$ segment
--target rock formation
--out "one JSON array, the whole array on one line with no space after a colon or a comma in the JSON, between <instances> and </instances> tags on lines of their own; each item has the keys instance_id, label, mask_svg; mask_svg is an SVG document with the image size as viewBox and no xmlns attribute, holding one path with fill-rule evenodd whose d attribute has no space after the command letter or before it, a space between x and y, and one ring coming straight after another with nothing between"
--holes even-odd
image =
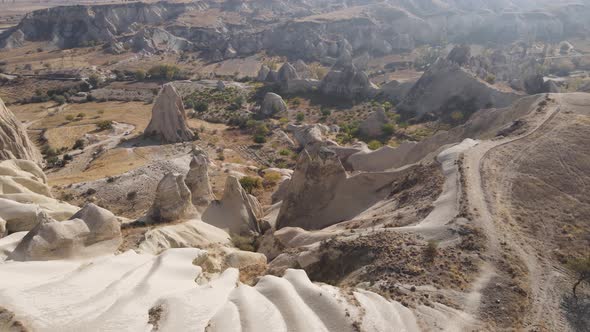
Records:
<instances>
[{"instance_id":1,"label":"rock formation","mask_svg":"<svg viewBox=\"0 0 590 332\"><path fill-rule=\"evenodd\" d=\"M146 222L151 223L174 221L191 217L197 213L192 203L191 192L185 183L185 176L173 173L167 173L157 186L155 199L147 215Z\"/></svg>"},{"instance_id":2,"label":"rock formation","mask_svg":"<svg viewBox=\"0 0 590 332\"><path fill-rule=\"evenodd\" d=\"M64 220L72 216L78 209L78 208L54 199L47 184L47 179L38 165L31 161L25 160L8 160L0 162L0 219L4 220L5 227L8 232L28 231L35 227L42 219L41 214L47 214L52 218L58 220Z\"/></svg>"},{"instance_id":3,"label":"rock formation","mask_svg":"<svg viewBox=\"0 0 590 332\"><path fill-rule=\"evenodd\" d=\"M344 67L333 68L323 79L321 82L320 89L322 93L347 99L364 99L370 97L376 93L377 88L374 84L370 82L368 75L364 72L359 70L353 65L349 65Z\"/></svg>"},{"instance_id":4,"label":"rock formation","mask_svg":"<svg viewBox=\"0 0 590 332\"><path fill-rule=\"evenodd\" d=\"M519 94L498 89L480 79L457 64L444 59L438 59L422 76L414 85L397 108L400 112L410 116L421 117L429 113L438 116L449 116L451 112L458 111L467 117L472 113L483 108L506 107L521 96Z\"/></svg>"},{"instance_id":5,"label":"rock formation","mask_svg":"<svg viewBox=\"0 0 590 332\"><path fill-rule=\"evenodd\" d=\"M278 81L281 82L288 82L288 81L300 79L299 74L298 74L296 69L289 63L284 63L281 67L278 72Z\"/></svg>"},{"instance_id":6,"label":"rock formation","mask_svg":"<svg viewBox=\"0 0 590 332\"><path fill-rule=\"evenodd\" d=\"M9 259L21 261L40 260L53 260L57 259L91 257L103 254L113 254L122 242L120 224L112 213L89 202L68 221L57 222L46 216L43 221L28 233L9 256Z\"/></svg>"},{"instance_id":7,"label":"rock formation","mask_svg":"<svg viewBox=\"0 0 590 332\"><path fill-rule=\"evenodd\" d=\"M277 229L285 227L299 227L310 230L320 229L345 220L350 220L389 194L391 183L402 176L405 171L399 172L362 173L349 177L347 174L336 153L324 147L313 153L304 150L301 154L283 200L276 224Z\"/></svg>"},{"instance_id":8,"label":"rock formation","mask_svg":"<svg viewBox=\"0 0 590 332\"><path fill-rule=\"evenodd\" d=\"M191 192L192 202L199 212L203 212L210 202L215 199L209 180L208 169L209 160L205 154L201 153L192 157L190 164L190 169L186 176L185 182Z\"/></svg>"},{"instance_id":9,"label":"rock formation","mask_svg":"<svg viewBox=\"0 0 590 332\"><path fill-rule=\"evenodd\" d=\"M327 142L324 136L328 134L330 130L327 126L321 124L299 125L289 124L286 129L291 133L301 148L308 146L315 145L320 143Z\"/></svg>"},{"instance_id":10,"label":"rock formation","mask_svg":"<svg viewBox=\"0 0 590 332\"><path fill-rule=\"evenodd\" d=\"M152 110L152 117L150 122L144 132L148 136L157 136L163 141L169 143L173 143L192 140L194 135L188 126L186 121L187 119L186 114L181 96L171 83L165 84L157 97Z\"/></svg>"},{"instance_id":11,"label":"rock formation","mask_svg":"<svg viewBox=\"0 0 590 332\"><path fill-rule=\"evenodd\" d=\"M222 199L218 201L213 201L205 211L202 217L203 221L217 227L225 230L232 234L248 234L252 232L260 233L260 228L258 220L262 217L262 208L260 204L254 196L248 194L241 186L237 178L229 176L226 181L224 192Z\"/></svg>"},{"instance_id":12,"label":"rock formation","mask_svg":"<svg viewBox=\"0 0 590 332\"><path fill-rule=\"evenodd\" d=\"M389 119L386 114L383 108L379 108L379 109L373 112L360 124L359 129L360 133L365 136L373 138L383 135L383 126L389 123Z\"/></svg>"},{"instance_id":13,"label":"rock formation","mask_svg":"<svg viewBox=\"0 0 590 332\"><path fill-rule=\"evenodd\" d=\"M257 81L261 82L265 82L267 79L267 77L271 71L269 67L265 65L262 65L258 72L257 77Z\"/></svg>"},{"instance_id":14,"label":"rock formation","mask_svg":"<svg viewBox=\"0 0 590 332\"><path fill-rule=\"evenodd\" d=\"M4 102L0 98L0 160L13 159L21 159L30 160L38 164L42 163L42 159L40 154L29 138L25 129L16 118L12 112L5 106Z\"/></svg>"},{"instance_id":15,"label":"rock formation","mask_svg":"<svg viewBox=\"0 0 590 332\"><path fill-rule=\"evenodd\" d=\"M287 111L287 106L282 97L277 94L271 92L267 92L265 96L261 105L260 114L265 117L269 117L281 112Z\"/></svg>"}]
</instances>

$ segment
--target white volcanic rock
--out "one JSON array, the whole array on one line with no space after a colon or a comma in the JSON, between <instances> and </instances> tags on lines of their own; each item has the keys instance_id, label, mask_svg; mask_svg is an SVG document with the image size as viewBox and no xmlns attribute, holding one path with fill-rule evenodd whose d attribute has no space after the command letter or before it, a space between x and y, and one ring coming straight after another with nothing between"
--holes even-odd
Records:
<instances>
[{"instance_id":1,"label":"white volcanic rock","mask_svg":"<svg viewBox=\"0 0 590 332\"><path fill-rule=\"evenodd\" d=\"M289 63L284 63L279 70L277 79L281 82L287 82L291 80L301 79L300 78L295 67Z\"/></svg>"},{"instance_id":2,"label":"white volcanic rock","mask_svg":"<svg viewBox=\"0 0 590 332\"><path fill-rule=\"evenodd\" d=\"M455 107L448 107L449 103L455 104L460 103L466 104L470 107L472 112L485 108L497 108L506 107L521 96L515 93L501 90L481 80L454 62L443 59L438 59L422 76L414 85L397 108L399 112L406 113L419 117L428 113L446 115L441 113L455 111Z\"/></svg>"},{"instance_id":3,"label":"white volcanic rock","mask_svg":"<svg viewBox=\"0 0 590 332\"><path fill-rule=\"evenodd\" d=\"M181 96L170 82L169 84L165 84L157 97L152 110L152 117L150 122L144 132L148 136L158 136L163 142L172 143L192 140L194 135L188 126L186 121L187 119L186 114Z\"/></svg>"},{"instance_id":4,"label":"white volcanic rock","mask_svg":"<svg viewBox=\"0 0 590 332\"><path fill-rule=\"evenodd\" d=\"M268 117L287 110L287 106L286 104L280 95L270 92L266 93L260 108L260 114L266 117Z\"/></svg>"},{"instance_id":5,"label":"white volcanic rock","mask_svg":"<svg viewBox=\"0 0 590 332\"><path fill-rule=\"evenodd\" d=\"M265 65L262 65L258 72L257 77L257 81L262 82L266 81L268 76L270 72L271 71L269 67Z\"/></svg>"},{"instance_id":6,"label":"white volcanic rock","mask_svg":"<svg viewBox=\"0 0 590 332\"><path fill-rule=\"evenodd\" d=\"M287 126L287 130L291 133L297 142L301 147L305 147L309 145L313 145L318 143L322 143L326 141L324 135L328 134L330 130L327 126L321 124L299 125L290 124Z\"/></svg>"},{"instance_id":7,"label":"white volcanic rock","mask_svg":"<svg viewBox=\"0 0 590 332\"><path fill-rule=\"evenodd\" d=\"M379 90L370 80L366 73L358 69L353 65L348 65L343 67L335 67L322 79L320 87L322 93L348 99L363 99L371 96Z\"/></svg>"},{"instance_id":8,"label":"white volcanic rock","mask_svg":"<svg viewBox=\"0 0 590 332\"><path fill-rule=\"evenodd\" d=\"M227 246L231 245L230 236L223 230L206 223L200 220L194 219L183 223L164 226L152 229L145 233L145 239L139 244L138 251L145 253L158 254L167 249L174 248L208 248L213 244L217 244Z\"/></svg>"},{"instance_id":9,"label":"white volcanic rock","mask_svg":"<svg viewBox=\"0 0 590 332\"><path fill-rule=\"evenodd\" d=\"M50 192L45 175L38 165L31 161L27 160L7 160L0 162L0 216L5 222L6 230L9 232L28 231L35 227L40 221L39 216L42 212L57 220L64 220L72 216L79 208L59 201L53 198Z\"/></svg>"},{"instance_id":10,"label":"white volcanic rock","mask_svg":"<svg viewBox=\"0 0 590 332\"><path fill-rule=\"evenodd\" d=\"M365 136L370 137L377 137L383 135L383 126L389 123L389 119L382 108L379 109L371 113L359 126L360 133Z\"/></svg>"},{"instance_id":11,"label":"white volcanic rock","mask_svg":"<svg viewBox=\"0 0 590 332\"><path fill-rule=\"evenodd\" d=\"M40 154L29 138L25 129L16 118L12 112L5 106L4 102L0 98L0 160L15 159L21 159L30 160L41 165L42 159Z\"/></svg>"},{"instance_id":12,"label":"white volcanic rock","mask_svg":"<svg viewBox=\"0 0 590 332\"><path fill-rule=\"evenodd\" d=\"M247 234L251 232L260 232L260 228L258 220L262 217L262 208L256 198L245 191L240 184L237 178L229 176L226 181L224 194L221 200L212 202L203 214L202 219L205 222L227 231L231 234Z\"/></svg>"},{"instance_id":13,"label":"white volcanic rock","mask_svg":"<svg viewBox=\"0 0 590 332\"><path fill-rule=\"evenodd\" d=\"M208 168L209 161L207 157L204 153L193 156L193 157L190 163L190 169L186 176L185 182L191 193L192 204L196 207L199 212L202 212L208 206L211 201L215 199L209 179Z\"/></svg>"},{"instance_id":14,"label":"white volcanic rock","mask_svg":"<svg viewBox=\"0 0 590 332\"><path fill-rule=\"evenodd\" d=\"M6 235L7 231L6 224L7 224L5 220L0 217L0 238L4 237Z\"/></svg>"},{"instance_id":15,"label":"white volcanic rock","mask_svg":"<svg viewBox=\"0 0 590 332\"><path fill-rule=\"evenodd\" d=\"M12 312L30 329L36 331L62 331L65 325L68 330L91 331L151 331L157 323L159 331L285 331L304 332L314 331L355 332L355 325L364 331L419 331L417 321L412 311L397 302L388 300L374 293L362 290L345 291L330 285L312 283L303 270L287 270L283 278L268 275L261 277L254 287L240 283L240 272L234 268L226 270L218 277L203 285L195 284L195 278L201 279L203 268L192 263L207 261L207 252L196 248L169 249L158 256L131 252L85 261L27 262L5 262L0 270L1 289L0 298L3 307ZM248 261L240 258L238 264Z\"/></svg>"},{"instance_id":16,"label":"white volcanic rock","mask_svg":"<svg viewBox=\"0 0 590 332\"><path fill-rule=\"evenodd\" d=\"M167 173L158 184L154 201L146 217L146 222L151 223L174 221L187 218L194 216L197 212L192 203L191 192L185 183L185 176L174 173Z\"/></svg>"},{"instance_id":17,"label":"white volcanic rock","mask_svg":"<svg viewBox=\"0 0 590 332\"><path fill-rule=\"evenodd\" d=\"M51 219L45 215L43 220L25 236L8 258L14 260L22 261L39 260L53 260L58 259L91 257L99 255L110 254L116 251L122 241L119 221L111 212L89 203L68 220L60 222Z\"/></svg>"},{"instance_id":18,"label":"white volcanic rock","mask_svg":"<svg viewBox=\"0 0 590 332\"><path fill-rule=\"evenodd\" d=\"M310 154L306 149L301 154L283 199L276 225L277 229L285 227L299 227L309 230L321 229L345 220L350 220L386 197L390 192L390 188L394 182L407 174L411 167L399 171L368 173L360 173L352 176L348 175L335 152L325 146Z\"/></svg>"}]
</instances>

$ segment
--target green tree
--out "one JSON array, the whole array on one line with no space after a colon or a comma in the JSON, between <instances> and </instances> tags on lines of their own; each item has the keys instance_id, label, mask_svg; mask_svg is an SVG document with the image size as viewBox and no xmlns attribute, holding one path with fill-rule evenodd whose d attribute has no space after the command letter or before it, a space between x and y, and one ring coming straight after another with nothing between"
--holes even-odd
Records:
<instances>
[{"instance_id":1,"label":"green tree","mask_svg":"<svg viewBox=\"0 0 590 332\"><path fill-rule=\"evenodd\" d=\"M582 258L578 258L571 260L568 264L569 268L576 274L576 280L573 286L572 285L572 290L574 297L577 297L576 292L577 288L580 284L584 282L590 284L590 255L586 256L588 257Z\"/></svg>"},{"instance_id":2,"label":"green tree","mask_svg":"<svg viewBox=\"0 0 590 332\"><path fill-rule=\"evenodd\" d=\"M143 81L146 77L146 73L145 71L140 69L141 70L137 70L134 74L137 81Z\"/></svg>"}]
</instances>

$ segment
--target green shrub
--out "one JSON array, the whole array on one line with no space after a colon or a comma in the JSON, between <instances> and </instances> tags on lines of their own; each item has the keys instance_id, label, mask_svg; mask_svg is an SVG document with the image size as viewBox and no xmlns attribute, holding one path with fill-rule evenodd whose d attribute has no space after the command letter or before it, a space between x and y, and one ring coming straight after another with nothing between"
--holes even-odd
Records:
<instances>
[{"instance_id":1,"label":"green shrub","mask_svg":"<svg viewBox=\"0 0 590 332\"><path fill-rule=\"evenodd\" d=\"M282 156L289 156L291 153L291 151L287 149L283 149L279 151L279 154Z\"/></svg>"},{"instance_id":2,"label":"green shrub","mask_svg":"<svg viewBox=\"0 0 590 332\"><path fill-rule=\"evenodd\" d=\"M369 149L374 150L376 150L382 147L383 145L382 143L376 140L373 140L368 143L368 145Z\"/></svg>"},{"instance_id":3,"label":"green shrub","mask_svg":"<svg viewBox=\"0 0 590 332\"><path fill-rule=\"evenodd\" d=\"M194 105L194 109L196 112L203 113L208 111L208 104L203 101L199 101Z\"/></svg>"},{"instance_id":4,"label":"green shrub","mask_svg":"<svg viewBox=\"0 0 590 332\"><path fill-rule=\"evenodd\" d=\"M101 130L108 130L113 128L112 123L114 123L110 120L103 120L96 123L96 124L100 131Z\"/></svg>"},{"instance_id":5,"label":"green shrub","mask_svg":"<svg viewBox=\"0 0 590 332\"><path fill-rule=\"evenodd\" d=\"M86 116L85 113L84 113L80 112L82 113L78 113L76 117L79 118L84 118Z\"/></svg>"},{"instance_id":6,"label":"green shrub","mask_svg":"<svg viewBox=\"0 0 590 332\"><path fill-rule=\"evenodd\" d=\"M255 237L251 236L246 236L235 234L231 234L231 240L233 245L237 248L244 251L250 251L255 252L257 249L257 242Z\"/></svg>"},{"instance_id":7,"label":"green shrub","mask_svg":"<svg viewBox=\"0 0 590 332\"><path fill-rule=\"evenodd\" d=\"M252 194L255 189L258 189L262 187L262 179L258 177L247 176L243 177L242 177L239 181L242 187L247 193Z\"/></svg>"},{"instance_id":8,"label":"green shrub","mask_svg":"<svg viewBox=\"0 0 590 332\"><path fill-rule=\"evenodd\" d=\"M74 150L79 149L83 149L85 145L85 141L82 139L77 139L75 142L74 146L73 147Z\"/></svg>"},{"instance_id":9,"label":"green shrub","mask_svg":"<svg viewBox=\"0 0 590 332\"><path fill-rule=\"evenodd\" d=\"M389 124L384 124L382 127L383 134L387 136L390 136L394 134L395 132L395 128L393 124L387 123Z\"/></svg>"},{"instance_id":10,"label":"green shrub","mask_svg":"<svg viewBox=\"0 0 590 332\"><path fill-rule=\"evenodd\" d=\"M180 78L181 74L180 68L174 65L164 64L162 65L158 65L151 67L148 71L148 76L152 79L165 79L169 81L176 78Z\"/></svg>"},{"instance_id":11,"label":"green shrub","mask_svg":"<svg viewBox=\"0 0 590 332\"><path fill-rule=\"evenodd\" d=\"M590 255L586 256L588 257L574 259L568 262L568 266L576 275L576 280L572 288L572 290L574 297L577 297L576 291L578 286L583 282L590 284Z\"/></svg>"},{"instance_id":12,"label":"green shrub","mask_svg":"<svg viewBox=\"0 0 590 332\"><path fill-rule=\"evenodd\" d=\"M254 135L253 140L253 141L258 144L262 144L266 143L266 137L264 135L258 135L260 134Z\"/></svg>"},{"instance_id":13,"label":"green shrub","mask_svg":"<svg viewBox=\"0 0 590 332\"><path fill-rule=\"evenodd\" d=\"M433 262L438 255L438 243L435 241L429 241L427 245L424 250L424 257L425 261L429 262Z\"/></svg>"},{"instance_id":14,"label":"green shrub","mask_svg":"<svg viewBox=\"0 0 590 332\"><path fill-rule=\"evenodd\" d=\"M146 72L143 70L137 70L134 74L136 80L139 81L143 81L146 77Z\"/></svg>"},{"instance_id":15,"label":"green shrub","mask_svg":"<svg viewBox=\"0 0 590 332\"><path fill-rule=\"evenodd\" d=\"M68 115L64 118L68 121L72 121L74 120L74 116L70 114Z\"/></svg>"},{"instance_id":16,"label":"green shrub","mask_svg":"<svg viewBox=\"0 0 590 332\"><path fill-rule=\"evenodd\" d=\"M66 103L66 99L65 96L61 95L54 95L52 98L54 101L60 105L62 105Z\"/></svg>"},{"instance_id":17,"label":"green shrub","mask_svg":"<svg viewBox=\"0 0 590 332\"><path fill-rule=\"evenodd\" d=\"M297 113L296 117L296 121L301 122L305 119L305 114L301 112Z\"/></svg>"}]
</instances>

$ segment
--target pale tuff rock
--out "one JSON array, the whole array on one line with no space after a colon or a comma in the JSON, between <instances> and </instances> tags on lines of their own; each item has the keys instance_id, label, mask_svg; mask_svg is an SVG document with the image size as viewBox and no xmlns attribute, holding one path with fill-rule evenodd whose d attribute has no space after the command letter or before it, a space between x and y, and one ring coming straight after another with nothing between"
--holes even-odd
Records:
<instances>
[{"instance_id":1,"label":"pale tuff rock","mask_svg":"<svg viewBox=\"0 0 590 332\"><path fill-rule=\"evenodd\" d=\"M348 99L363 99L375 94L378 89L369 79L368 75L364 72L358 69L353 65L349 65L342 67L335 67L325 76L321 82L320 89L322 93Z\"/></svg>"},{"instance_id":2,"label":"pale tuff rock","mask_svg":"<svg viewBox=\"0 0 590 332\"><path fill-rule=\"evenodd\" d=\"M39 260L53 260L57 259L91 257L93 256L111 254L116 251L122 241L120 225L116 217L109 211L90 203L86 205L69 220L60 222L55 221L45 215L42 222L29 232L22 240L8 258L14 260L22 261Z\"/></svg>"},{"instance_id":3,"label":"pale tuff rock","mask_svg":"<svg viewBox=\"0 0 590 332\"><path fill-rule=\"evenodd\" d=\"M265 96L261 105L260 114L266 117L268 117L287 110L287 106L286 104L280 95L271 92L267 92Z\"/></svg>"},{"instance_id":4,"label":"pale tuff rock","mask_svg":"<svg viewBox=\"0 0 590 332\"><path fill-rule=\"evenodd\" d=\"M186 123L187 118L182 99L180 95L172 84L170 83L164 85L155 102L152 111L152 117L150 122L144 132L148 136L157 136L165 142L169 143L173 143L192 140L194 135Z\"/></svg>"},{"instance_id":5,"label":"pale tuff rock","mask_svg":"<svg viewBox=\"0 0 590 332\"><path fill-rule=\"evenodd\" d=\"M190 164L190 169L186 176L185 182L190 190L192 199L192 203L200 213L204 210L214 198L215 200L209 180L208 169L209 160L205 154L199 154L192 157Z\"/></svg>"},{"instance_id":6,"label":"pale tuff rock","mask_svg":"<svg viewBox=\"0 0 590 332\"><path fill-rule=\"evenodd\" d=\"M4 237L7 233L6 225L6 221L0 217L0 238Z\"/></svg>"},{"instance_id":7,"label":"pale tuff rock","mask_svg":"<svg viewBox=\"0 0 590 332\"><path fill-rule=\"evenodd\" d=\"M350 220L389 195L391 183L409 171L411 167L398 172L360 173L349 177L336 153L323 146L314 153L309 153L306 149L302 152L288 186L277 220L277 229L285 227L299 227L310 230L321 229L345 220Z\"/></svg>"},{"instance_id":8,"label":"pale tuff rock","mask_svg":"<svg viewBox=\"0 0 590 332\"><path fill-rule=\"evenodd\" d=\"M29 138L25 129L16 118L12 112L5 106L4 102L0 98L0 160L15 159L21 159L30 160L38 164L42 163L42 159L40 154Z\"/></svg>"},{"instance_id":9,"label":"pale tuff rock","mask_svg":"<svg viewBox=\"0 0 590 332\"><path fill-rule=\"evenodd\" d=\"M449 102L460 102L470 105L472 112L484 108L497 108L506 107L521 96L514 93L502 91L481 80L454 62L439 58L422 76L410 90L397 108L400 112L404 112L419 117L429 113L443 115L447 110Z\"/></svg>"},{"instance_id":10,"label":"pale tuff rock","mask_svg":"<svg viewBox=\"0 0 590 332\"><path fill-rule=\"evenodd\" d=\"M24 160L7 160L0 162L0 218L4 220L8 232L28 231L35 227L40 221L39 216L42 212L57 220L65 220L74 214L78 208L54 199L51 195L46 178L39 166L32 161Z\"/></svg>"},{"instance_id":11,"label":"pale tuff rock","mask_svg":"<svg viewBox=\"0 0 590 332\"><path fill-rule=\"evenodd\" d=\"M282 67L279 69L278 74L278 81L283 82L288 82L288 81L300 79L300 78L295 67L289 63L284 63Z\"/></svg>"},{"instance_id":12,"label":"pale tuff rock","mask_svg":"<svg viewBox=\"0 0 590 332\"><path fill-rule=\"evenodd\" d=\"M231 242L229 234L218 228L197 219L193 219L186 222L160 227L152 229L145 233L145 239L138 245L138 250L143 253L158 254L170 248L208 248L213 244L217 244L225 246L230 246Z\"/></svg>"},{"instance_id":13,"label":"pale tuff rock","mask_svg":"<svg viewBox=\"0 0 590 332\"><path fill-rule=\"evenodd\" d=\"M389 123L389 119L383 108L379 108L379 109L373 112L360 124L359 129L361 134L368 137L377 137L383 135L383 126Z\"/></svg>"},{"instance_id":14,"label":"pale tuff rock","mask_svg":"<svg viewBox=\"0 0 590 332\"><path fill-rule=\"evenodd\" d=\"M188 218L195 215L196 211L192 204L191 192L185 183L185 176L173 173L167 173L157 186L155 199L151 208L147 215L146 222L168 222Z\"/></svg>"},{"instance_id":15,"label":"pale tuff rock","mask_svg":"<svg viewBox=\"0 0 590 332\"><path fill-rule=\"evenodd\" d=\"M177 53L193 46L190 42L183 38L175 36L161 28L144 28L134 35L130 42L132 45L134 51L139 52L155 53L164 52L172 52Z\"/></svg>"},{"instance_id":16,"label":"pale tuff rock","mask_svg":"<svg viewBox=\"0 0 590 332\"><path fill-rule=\"evenodd\" d=\"M218 201L213 201L205 211L202 217L203 221L227 231L231 234L247 234L251 232L260 232L260 228L258 220L262 217L262 207L255 197L246 193L246 192L241 186L237 178L229 176L226 181L223 198Z\"/></svg>"},{"instance_id":17,"label":"pale tuff rock","mask_svg":"<svg viewBox=\"0 0 590 332\"><path fill-rule=\"evenodd\" d=\"M321 124L299 125L290 124L287 126L287 130L291 133L297 142L301 147L305 147L309 145L313 145L318 143L322 143L326 141L324 135L328 134L330 130L327 126Z\"/></svg>"},{"instance_id":18,"label":"pale tuff rock","mask_svg":"<svg viewBox=\"0 0 590 332\"><path fill-rule=\"evenodd\" d=\"M269 67L265 65L262 65L258 72L257 77L257 81L263 82L266 81L268 76L270 72L271 71Z\"/></svg>"},{"instance_id":19,"label":"pale tuff rock","mask_svg":"<svg viewBox=\"0 0 590 332\"><path fill-rule=\"evenodd\" d=\"M127 252L86 262L56 262L50 266L41 262L27 263L28 273L23 277L23 263L7 261L0 270L3 289L18 291L3 292L3 306L11 308L16 317L27 317L27 325L33 330L59 330L66 326L70 329L85 331L111 330L113 326L129 331L145 331L153 328L148 322L150 309L157 305L163 310L158 323L159 331L204 331L209 326L212 331L252 330L257 331L277 331L288 325L292 331L326 331L353 332L358 330L383 332L392 330L418 331L419 327L412 310L369 291L351 289L346 291L330 285L312 283L303 270L287 270L282 278L265 274L253 287L240 283L240 271L236 268L227 269L216 278L201 286L195 285L195 278L201 280L205 269L192 263L207 260L207 252L195 248L169 249L157 256ZM241 264L258 261L252 252L251 259L241 259L236 263L232 257L228 262ZM102 303L109 303L101 311L98 305ZM37 309L35 315L30 315L31 308Z\"/></svg>"}]
</instances>

